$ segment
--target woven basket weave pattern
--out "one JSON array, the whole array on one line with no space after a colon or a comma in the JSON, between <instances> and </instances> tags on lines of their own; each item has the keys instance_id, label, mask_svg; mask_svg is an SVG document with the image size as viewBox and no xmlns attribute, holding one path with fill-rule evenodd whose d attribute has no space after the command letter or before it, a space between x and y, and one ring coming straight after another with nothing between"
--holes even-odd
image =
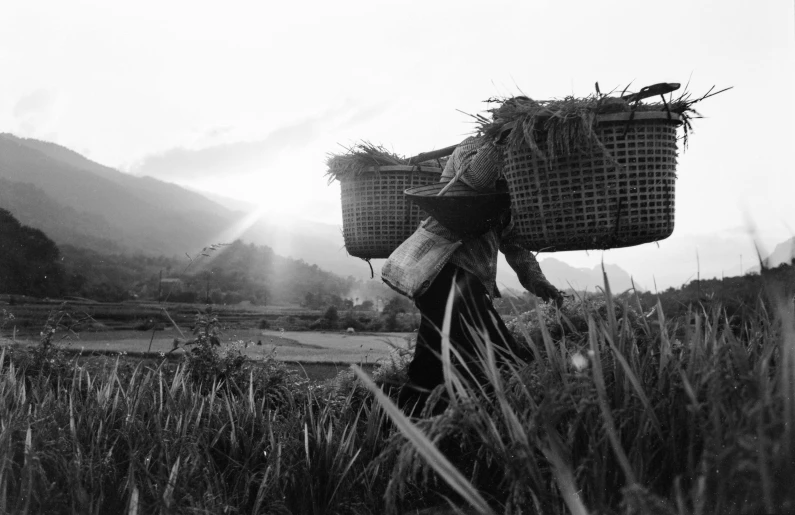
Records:
<instances>
[{"instance_id":1,"label":"woven basket weave pattern","mask_svg":"<svg viewBox=\"0 0 795 515\"><path fill-rule=\"evenodd\" d=\"M351 255L365 259L386 259L405 240L410 236L428 215L405 197L404 191L409 188L440 182L441 169L428 167L391 166L382 168L377 172L373 170L340 179L343 220L343 233L346 250Z\"/></svg>"},{"instance_id":2,"label":"woven basket weave pattern","mask_svg":"<svg viewBox=\"0 0 795 515\"><path fill-rule=\"evenodd\" d=\"M671 235L674 227L675 175L677 153L675 121L660 120L635 120L630 123L604 123L596 125L595 132L605 149L594 146L593 151L566 156L560 156L548 163L525 147L507 151L505 175L511 191L513 216L521 245L531 250L558 251L618 248L661 240ZM540 149L547 155L546 143L539 143Z\"/></svg>"}]
</instances>

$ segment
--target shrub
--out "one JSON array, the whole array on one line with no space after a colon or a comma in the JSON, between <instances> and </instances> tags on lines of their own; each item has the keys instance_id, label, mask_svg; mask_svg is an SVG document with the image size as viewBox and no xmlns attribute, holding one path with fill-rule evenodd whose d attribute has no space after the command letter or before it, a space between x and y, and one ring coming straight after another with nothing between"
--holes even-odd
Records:
<instances>
[{"instance_id":1,"label":"shrub","mask_svg":"<svg viewBox=\"0 0 795 515\"><path fill-rule=\"evenodd\" d=\"M182 292L172 292L168 299L170 302L181 303L198 303L198 294L193 291L184 291Z\"/></svg>"},{"instance_id":2,"label":"shrub","mask_svg":"<svg viewBox=\"0 0 795 515\"><path fill-rule=\"evenodd\" d=\"M555 342L565 337L582 339L588 330L588 319L592 316L597 316L605 320L608 315L608 304L604 295L592 295L584 298L567 297L559 309L552 303L538 303L536 309L517 315L511 318L506 325L518 342L523 346L527 346L527 335L535 342L541 341L542 335L542 325ZM615 302L610 302L617 321L625 320L631 330L635 336L641 337L646 333L647 327L643 315L629 302L622 304Z\"/></svg>"},{"instance_id":3,"label":"shrub","mask_svg":"<svg viewBox=\"0 0 795 515\"><path fill-rule=\"evenodd\" d=\"M192 331L194 336L193 340L185 343L186 346L192 346L190 352L186 353L186 370L193 382L206 390L217 382L224 382L228 385L240 382L240 374L246 359L241 350L239 345L228 345L221 348L221 331L217 315L213 312L212 307L207 307L205 313L197 313Z\"/></svg>"},{"instance_id":4,"label":"shrub","mask_svg":"<svg viewBox=\"0 0 795 515\"><path fill-rule=\"evenodd\" d=\"M352 328L358 332L364 330L366 326L361 322L352 316L353 315L348 314L339 322L338 326L343 329Z\"/></svg>"},{"instance_id":5,"label":"shrub","mask_svg":"<svg viewBox=\"0 0 795 515\"><path fill-rule=\"evenodd\" d=\"M258 328L261 329L269 329L270 327L270 323L265 319L263 318L259 320L258 324Z\"/></svg>"},{"instance_id":6,"label":"shrub","mask_svg":"<svg viewBox=\"0 0 795 515\"><path fill-rule=\"evenodd\" d=\"M133 330L145 331L156 330L161 331L165 329L165 323L162 322L154 318L149 318L145 319L137 320L133 323Z\"/></svg>"},{"instance_id":7,"label":"shrub","mask_svg":"<svg viewBox=\"0 0 795 515\"><path fill-rule=\"evenodd\" d=\"M6 325L15 320L14 314L3 308L0 312L0 329L6 328Z\"/></svg>"},{"instance_id":8,"label":"shrub","mask_svg":"<svg viewBox=\"0 0 795 515\"><path fill-rule=\"evenodd\" d=\"M409 313L402 313L392 312L383 317L382 316L384 329L390 332L411 332L417 330L421 319L420 315Z\"/></svg>"},{"instance_id":9,"label":"shrub","mask_svg":"<svg viewBox=\"0 0 795 515\"><path fill-rule=\"evenodd\" d=\"M379 361L372 374L373 380L377 385L398 388L408 381L408 366L413 358L414 352L414 346L416 343L416 337L408 349L393 349L387 358Z\"/></svg>"},{"instance_id":10,"label":"shrub","mask_svg":"<svg viewBox=\"0 0 795 515\"><path fill-rule=\"evenodd\" d=\"M48 380L57 381L63 378L67 378L75 363L75 358L70 356L66 351L65 343L69 342L72 335L77 335L72 329L90 320L90 317L76 317L69 311L64 303L57 309L50 311L43 329L40 333L39 343L24 350L21 356L20 361L28 378L36 377L40 380Z\"/></svg>"},{"instance_id":11,"label":"shrub","mask_svg":"<svg viewBox=\"0 0 795 515\"><path fill-rule=\"evenodd\" d=\"M320 318L309 324L308 328L311 330L330 330L336 328L332 324L328 319L324 317L325 318Z\"/></svg>"},{"instance_id":12,"label":"shrub","mask_svg":"<svg viewBox=\"0 0 795 515\"><path fill-rule=\"evenodd\" d=\"M214 290L210 292L210 299L211 303L216 304L224 304L225 302L225 296L221 291L217 290Z\"/></svg>"},{"instance_id":13,"label":"shrub","mask_svg":"<svg viewBox=\"0 0 795 515\"><path fill-rule=\"evenodd\" d=\"M329 321L332 327L336 326L339 319L339 316L337 307L332 305L325 311L324 318Z\"/></svg>"},{"instance_id":14,"label":"shrub","mask_svg":"<svg viewBox=\"0 0 795 515\"><path fill-rule=\"evenodd\" d=\"M366 331L373 332L379 332L383 330L385 325L383 318L374 318L364 326Z\"/></svg>"},{"instance_id":15,"label":"shrub","mask_svg":"<svg viewBox=\"0 0 795 515\"><path fill-rule=\"evenodd\" d=\"M223 303L229 305L235 305L241 303L244 299L243 295L237 292L227 292L223 297Z\"/></svg>"}]
</instances>

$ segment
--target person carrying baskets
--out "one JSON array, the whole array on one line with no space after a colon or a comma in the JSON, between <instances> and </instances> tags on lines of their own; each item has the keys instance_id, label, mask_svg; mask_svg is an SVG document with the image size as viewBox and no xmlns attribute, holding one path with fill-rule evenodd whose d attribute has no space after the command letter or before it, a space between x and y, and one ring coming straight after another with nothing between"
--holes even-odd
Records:
<instances>
[{"instance_id":1,"label":"person carrying baskets","mask_svg":"<svg viewBox=\"0 0 795 515\"><path fill-rule=\"evenodd\" d=\"M392 253L382 268L382 279L393 289L415 301L422 317L418 331L414 357L408 368L409 381L401 388L398 403L404 410L417 414L421 412L431 391L444 382L441 358L442 328L449 296L453 295L450 330L450 344L460 353L470 371L477 370L477 337L470 328L488 335L496 350L518 348L515 340L494 307L492 299L500 296L496 283L496 275L498 252L502 252L524 288L545 301L563 302L563 294L545 278L533 253L512 241L511 209L502 209L483 233L464 237L443 225L432 216L423 221L415 232ZM440 183L461 182L475 194L494 192L501 186L503 153L501 142L482 136L468 137L458 145L445 166ZM505 358L509 352L497 352Z\"/></svg>"}]
</instances>

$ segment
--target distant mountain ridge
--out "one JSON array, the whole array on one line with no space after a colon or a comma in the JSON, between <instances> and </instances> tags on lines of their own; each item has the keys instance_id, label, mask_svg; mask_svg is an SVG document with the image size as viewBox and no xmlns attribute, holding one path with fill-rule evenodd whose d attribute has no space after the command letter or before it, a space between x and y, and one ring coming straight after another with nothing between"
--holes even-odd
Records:
<instances>
[{"instance_id":1,"label":"distant mountain ridge","mask_svg":"<svg viewBox=\"0 0 795 515\"><path fill-rule=\"evenodd\" d=\"M14 182L0 177L0 207L7 209L24 225L36 228L42 231L59 244L67 244L89 248L102 252L119 252L122 246L114 240L113 228L104 217L80 211L58 203L46 194L41 188L29 183Z\"/></svg>"},{"instance_id":2,"label":"distant mountain ridge","mask_svg":"<svg viewBox=\"0 0 795 515\"><path fill-rule=\"evenodd\" d=\"M774 250L766 260L767 267L775 267L782 264L790 264L795 258L795 237L790 239L777 245Z\"/></svg>"},{"instance_id":3,"label":"distant mountain ridge","mask_svg":"<svg viewBox=\"0 0 795 515\"><path fill-rule=\"evenodd\" d=\"M179 255L190 249L206 244L209 235L201 233L219 233L233 217L230 212L224 216L212 202L196 194L187 192L184 196L178 187L150 179L126 178L119 172L107 169L61 147L32 140L25 140L4 134L0 138L0 177L8 181L32 184L41 190L56 203L83 213L103 218L110 227L110 233L103 235L126 249L150 254ZM58 234L50 234L56 242L61 238ZM197 226L206 230L197 232Z\"/></svg>"},{"instance_id":4,"label":"distant mountain ridge","mask_svg":"<svg viewBox=\"0 0 795 515\"><path fill-rule=\"evenodd\" d=\"M539 265L547 280L557 288L564 291L569 290L594 292L604 287L604 279L601 267L597 266L590 268L577 268L553 257L539 258ZM611 289L615 294L633 288L631 275L617 265L605 264L604 268L608 278ZM518 281L516 275L503 259L500 259L497 276L498 285L502 288L520 292L524 290ZM640 291L645 291L644 287L636 282L634 286Z\"/></svg>"},{"instance_id":5,"label":"distant mountain ridge","mask_svg":"<svg viewBox=\"0 0 795 515\"><path fill-rule=\"evenodd\" d=\"M597 291L597 288L604 288L604 276L601 266L596 266L590 269L586 268L576 268L564 262L554 258L548 257L539 262L542 270L549 281L558 288L566 290L571 288L577 291ZM630 274L617 265L611 264L604 264L604 274L607 275L611 291L618 293L633 288L633 284ZM641 291L645 291L644 287L636 282L634 287Z\"/></svg>"},{"instance_id":6,"label":"distant mountain ridge","mask_svg":"<svg viewBox=\"0 0 795 515\"><path fill-rule=\"evenodd\" d=\"M229 243L238 238L260 245L268 245L279 255L301 259L343 276L351 275L357 278L369 278L369 266L361 260L348 256L343 247L340 228L329 224L301 223L289 228L281 225L281 221L257 220L242 228L247 212L229 209L197 192L153 178L133 176L94 162L71 150L56 144L2 133L0 139L0 204L26 224L42 230L58 244L70 244L101 252L134 252L154 256L185 256L213 243ZM241 203L243 209L251 207Z\"/></svg>"},{"instance_id":7,"label":"distant mountain ridge","mask_svg":"<svg viewBox=\"0 0 795 515\"><path fill-rule=\"evenodd\" d=\"M0 134L0 137L4 137L41 153L57 162L65 164L79 170L85 170L121 186L126 188L128 192L151 204L160 205L168 202L169 208L182 212L189 212L206 211L217 215L228 216L230 209L224 208L203 195L177 185L149 177L137 177L97 163L72 150L54 143L25 138L20 138L7 134Z\"/></svg>"}]
</instances>

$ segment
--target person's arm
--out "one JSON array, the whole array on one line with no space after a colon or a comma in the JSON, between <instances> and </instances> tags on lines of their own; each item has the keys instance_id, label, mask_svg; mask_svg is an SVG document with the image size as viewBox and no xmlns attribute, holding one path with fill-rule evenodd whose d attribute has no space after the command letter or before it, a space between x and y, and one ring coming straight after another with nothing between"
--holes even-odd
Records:
<instances>
[{"instance_id":1,"label":"person's arm","mask_svg":"<svg viewBox=\"0 0 795 515\"><path fill-rule=\"evenodd\" d=\"M545 301L553 300L560 305L563 299L563 293L556 288L546 279L534 254L530 251L513 242L513 222L504 230L500 245L500 250L505 256L508 263L515 272L522 286L527 290Z\"/></svg>"}]
</instances>

